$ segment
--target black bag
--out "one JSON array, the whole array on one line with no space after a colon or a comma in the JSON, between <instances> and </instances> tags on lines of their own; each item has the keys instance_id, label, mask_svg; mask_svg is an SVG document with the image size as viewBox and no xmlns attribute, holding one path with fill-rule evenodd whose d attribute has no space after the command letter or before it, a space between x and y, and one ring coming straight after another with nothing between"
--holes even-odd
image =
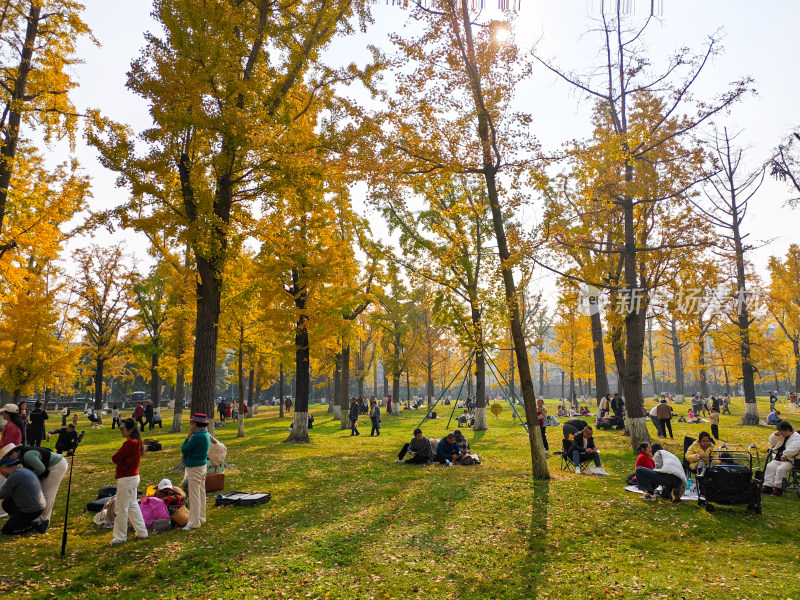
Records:
<instances>
[{"instance_id":1,"label":"black bag","mask_svg":"<svg viewBox=\"0 0 800 600\"><path fill-rule=\"evenodd\" d=\"M226 494L217 496L215 506L255 506L264 504L270 501L271 497L271 493L260 493L252 494L240 492L230 492Z\"/></svg>"},{"instance_id":2,"label":"black bag","mask_svg":"<svg viewBox=\"0 0 800 600\"><path fill-rule=\"evenodd\" d=\"M117 489L116 487L106 487L98 489L98 499L110 497L116 495Z\"/></svg>"},{"instance_id":3,"label":"black bag","mask_svg":"<svg viewBox=\"0 0 800 600\"><path fill-rule=\"evenodd\" d=\"M85 510L91 512L100 512L103 508L114 496L112 495L98 498L87 503ZM110 489L115 489L114 487Z\"/></svg>"},{"instance_id":4,"label":"black bag","mask_svg":"<svg viewBox=\"0 0 800 600\"><path fill-rule=\"evenodd\" d=\"M153 439L149 439L144 441L146 451L151 452L158 451L162 450L162 444L158 441Z\"/></svg>"},{"instance_id":5,"label":"black bag","mask_svg":"<svg viewBox=\"0 0 800 600\"><path fill-rule=\"evenodd\" d=\"M636 485L637 483L636 477L635 474L632 474L627 477L626 482L628 486Z\"/></svg>"}]
</instances>

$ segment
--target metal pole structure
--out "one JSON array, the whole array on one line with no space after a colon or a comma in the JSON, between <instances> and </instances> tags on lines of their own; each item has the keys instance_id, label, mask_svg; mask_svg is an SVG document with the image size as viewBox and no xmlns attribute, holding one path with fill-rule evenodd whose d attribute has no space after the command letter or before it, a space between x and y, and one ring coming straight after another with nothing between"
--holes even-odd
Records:
<instances>
[{"instance_id":1,"label":"metal pole structure","mask_svg":"<svg viewBox=\"0 0 800 600\"><path fill-rule=\"evenodd\" d=\"M451 381L444 389L440 394L435 403L429 408L427 413L420 423L418 424L417 428L420 428L421 426L429 416L438 403L446 392L451 387L453 383L458 377L461 373L465 366L470 363L473 356L475 352L472 352L467 360L463 363L461 367L457 373ZM463 388L463 382L462 385Z\"/></svg>"},{"instance_id":2,"label":"metal pole structure","mask_svg":"<svg viewBox=\"0 0 800 600\"><path fill-rule=\"evenodd\" d=\"M513 412L527 432L528 428L524 420L520 416L517 411L514 404L508 396L505 388L501 385L500 387ZM490 369L498 380L502 377L494 362L489 355L485 353ZM508 383L503 376L503 381L508 387ZM511 393L516 399L516 396L511 389Z\"/></svg>"},{"instance_id":3,"label":"metal pole structure","mask_svg":"<svg viewBox=\"0 0 800 600\"><path fill-rule=\"evenodd\" d=\"M458 399L468 376L471 370L472 358L471 356L469 360L469 365L466 373L461 385L459 389L458 396L455 402L454 402L452 411L447 424L446 429L449 431L450 424L452 420L453 415L458 405Z\"/></svg>"}]
</instances>

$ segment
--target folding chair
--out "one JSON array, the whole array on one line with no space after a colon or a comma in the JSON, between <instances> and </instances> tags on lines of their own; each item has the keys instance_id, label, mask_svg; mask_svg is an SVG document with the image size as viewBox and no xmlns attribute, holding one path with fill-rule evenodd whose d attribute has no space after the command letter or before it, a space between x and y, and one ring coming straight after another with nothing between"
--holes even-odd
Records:
<instances>
[{"instance_id":1,"label":"folding chair","mask_svg":"<svg viewBox=\"0 0 800 600\"><path fill-rule=\"evenodd\" d=\"M786 492L794 491L796 495L800 498L800 465L795 464L791 471L788 472L782 483L782 489ZM764 467L774 459L774 453L772 449L770 449L766 456Z\"/></svg>"},{"instance_id":2,"label":"folding chair","mask_svg":"<svg viewBox=\"0 0 800 600\"><path fill-rule=\"evenodd\" d=\"M562 471L568 471L574 469L572 454L570 451L572 444L572 440L563 437L562 442L562 450L554 453L560 456L560 467ZM582 472L586 469L589 464L594 462L589 454L582 454L580 460L580 467Z\"/></svg>"},{"instance_id":3,"label":"folding chair","mask_svg":"<svg viewBox=\"0 0 800 600\"><path fill-rule=\"evenodd\" d=\"M689 448L696 440L696 439L685 435L684 440L684 450L682 462L685 474L689 477L695 473L691 470L689 462L686 460L685 456L686 452Z\"/></svg>"}]
</instances>

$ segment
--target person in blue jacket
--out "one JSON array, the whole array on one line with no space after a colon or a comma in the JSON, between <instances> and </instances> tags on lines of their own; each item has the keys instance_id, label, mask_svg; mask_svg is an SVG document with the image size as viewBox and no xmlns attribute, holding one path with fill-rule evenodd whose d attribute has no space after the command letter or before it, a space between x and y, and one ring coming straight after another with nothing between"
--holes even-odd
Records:
<instances>
[{"instance_id":1,"label":"person in blue jacket","mask_svg":"<svg viewBox=\"0 0 800 600\"><path fill-rule=\"evenodd\" d=\"M197 529L206 521L206 509L205 484L207 468L207 459L210 446L210 436L207 431L209 421L206 414L195 413L190 420L190 429L186 438L182 445L182 452L185 463L185 479L188 483L189 517L187 524L183 529L187 531Z\"/></svg>"},{"instance_id":2,"label":"person in blue jacket","mask_svg":"<svg viewBox=\"0 0 800 600\"><path fill-rule=\"evenodd\" d=\"M447 466L459 461L463 456L455 440L455 434L451 432L445 437L440 440L437 447L436 461Z\"/></svg>"}]
</instances>

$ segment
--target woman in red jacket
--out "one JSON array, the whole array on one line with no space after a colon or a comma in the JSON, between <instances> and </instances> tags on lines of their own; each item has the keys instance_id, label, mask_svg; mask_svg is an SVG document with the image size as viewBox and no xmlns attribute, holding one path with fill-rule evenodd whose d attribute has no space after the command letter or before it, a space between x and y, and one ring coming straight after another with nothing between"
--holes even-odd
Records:
<instances>
[{"instance_id":1,"label":"woman in red jacket","mask_svg":"<svg viewBox=\"0 0 800 600\"><path fill-rule=\"evenodd\" d=\"M115 501L115 519L111 544L121 544L127 540L128 520L132 524L138 538L147 538L148 534L142 514L138 504L137 491L140 480L138 468L142 457L145 451L140 433L133 418L128 418L121 421L120 426L120 431L125 440L122 446L112 457L112 461L116 466L116 483L117 489Z\"/></svg>"}]
</instances>

